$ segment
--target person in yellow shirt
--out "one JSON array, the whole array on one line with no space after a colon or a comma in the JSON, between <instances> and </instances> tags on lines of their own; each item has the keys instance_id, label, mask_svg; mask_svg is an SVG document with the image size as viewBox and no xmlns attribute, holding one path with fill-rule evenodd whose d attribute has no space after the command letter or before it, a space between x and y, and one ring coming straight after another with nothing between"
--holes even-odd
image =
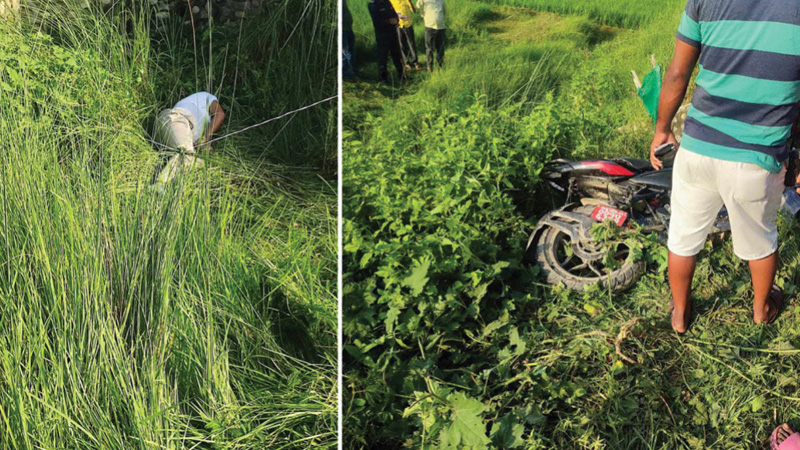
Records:
<instances>
[{"instance_id":1,"label":"person in yellow shirt","mask_svg":"<svg viewBox=\"0 0 800 450\"><path fill-rule=\"evenodd\" d=\"M418 71L420 68L416 52L415 43L415 37L413 25L413 21L411 15L416 12L416 9L410 0L390 0L397 13L399 18L397 32L403 59L405 64L405 69L410 70L412 66Z\"/></svg>"}]
</instances>

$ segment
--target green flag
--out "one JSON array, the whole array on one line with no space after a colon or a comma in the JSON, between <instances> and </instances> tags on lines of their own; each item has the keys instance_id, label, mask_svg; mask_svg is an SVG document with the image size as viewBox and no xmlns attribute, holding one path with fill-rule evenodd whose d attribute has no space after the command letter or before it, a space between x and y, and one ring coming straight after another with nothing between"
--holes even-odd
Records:
<instances>
[{"instance_id":1,"label":"green flag","mask_svg":"<svg viewBox=\"0 0 800 450\"><path fill-rule=\"evenodd\" d=\"M661 66L657 64L653 68L645 77L641 87L638 90L638 95L642 100L647 111L652 118L655 124L657 117L658 108L660 93L662 85Z\"/></svg>"}]
</instances>

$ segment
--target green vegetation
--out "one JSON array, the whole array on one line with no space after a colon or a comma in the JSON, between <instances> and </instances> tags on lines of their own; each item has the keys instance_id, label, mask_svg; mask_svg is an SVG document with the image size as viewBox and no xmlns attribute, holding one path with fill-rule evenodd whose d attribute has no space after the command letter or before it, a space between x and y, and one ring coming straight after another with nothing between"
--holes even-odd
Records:
<instances>
[{"instance_id":1,"label":"green vegetation","mask_svg":"<svg viewBox=\"0 0 800 450\"><path fill-rule=\"evenodd\" d=\"M336 94L335 9L329 2L311 1L300 11L293 2L278 0L270 4L271 15L197 30L195 54L192 28L175 22L157 30L148 11L116 4L108 10L79 9L41 1L20 21L0 21L0 312L0 448L151 449L335 448L336 442L336 197L330 181L336 152L335 101L217 143L213 154L202 154L206 168L182 175L163 192L150 188L162 161L149 142L154 115L188 93L203 89L218 93L230 120L225 129L229 132Z\"/></svg>"},{"instance_id":2,"label":"green vegetation","mask_svg":"<svg viewBox=\"0 0 800 450\"><path fill-rule=\"evenodd\" d=\"M649 241L648 275L629 292L618 296L599 290L580 294L543 286L535 268L522 264L522 248L538 217L560 203L538 179L543 162L556 157L647 156L653 126L633 88L630 70L647 73L651 53L665 64L669 59L682 6L668 0L646 5L663 13L643 22L632 6L624 23L637 24L636 29L608 27L610 21L465 0L450 3L448 67L431 75L414 71L411 83L377 87L371 27L364 8L352 6L363 79L344 84L344 250L345 440L347 448L702 449L759 448L777 423L799 419L800 397L797 376L800 331L791 318L800 311L793 300L775 327L753 326L749 272L727 244L708 244L696 276L696 320L686 338L674 335L667 319L669 290L664 278L664 248ZM790 295L798 292L798 226L781 222L781 284Z\"/></svg>"},{"instance_id":3,"label":"green vegetation","mask_svg":"<svg viewBox=\"0 0 800 450\"><path fill-rule=\"evenodd\" d=\"M623 27L635 27L647 24L664 17L665 13L669 13L685 6L686 0L660 0L656 2L643 2L635 0L489 0L493 3L524 7L540 11L548 11L566 14L581 14L604 24Z\"/></svg>"}]
</instances>

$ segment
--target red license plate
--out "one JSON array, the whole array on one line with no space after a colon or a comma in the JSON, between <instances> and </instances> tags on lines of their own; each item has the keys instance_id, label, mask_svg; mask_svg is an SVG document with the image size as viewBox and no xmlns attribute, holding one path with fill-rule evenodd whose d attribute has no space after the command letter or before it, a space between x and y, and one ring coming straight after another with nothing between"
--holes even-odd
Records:
<instances>
[{"instance_id":1,"label":"red license plate","mask_svg":"<svg viewBox=\"0 0 800 450\"><path fill-rule=\"evenodd\" d=\"M619 226L623 226L628 217L628 213L605 205L599 205L594 208L591 218L598 222L604 222L607 220L611 220Z\"/></svg>"}]
</instances>

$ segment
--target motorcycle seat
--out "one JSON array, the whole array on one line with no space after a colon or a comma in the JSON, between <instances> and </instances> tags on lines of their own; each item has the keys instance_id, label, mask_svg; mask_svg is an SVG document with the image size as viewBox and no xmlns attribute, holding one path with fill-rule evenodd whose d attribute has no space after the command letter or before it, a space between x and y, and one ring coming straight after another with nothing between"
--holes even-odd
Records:
<instances>
[{"instance_id":1,"label":"motorcycle seat","mask_svg":"<svg viewBox=\"0 0 800 450\"><path fill-rule=\"evenodd\" d=\"M672 168L666 168L661 170L649 172L637 175L630 179L630 182L649 187L663 189L670 189L672 186Z\"/></svg>"},{"instance_id":2,"label":"motorcycle seat","mask_svg":"<svg viewBox=\"0 0 800 450\"><path fill-rule=\"evenodd\" d=\"M648 171L653 169L650 161L624 157L625 158L617 158L613 159L613 161L626 167L637 173Z\"/></svg>"}]
</instances>

